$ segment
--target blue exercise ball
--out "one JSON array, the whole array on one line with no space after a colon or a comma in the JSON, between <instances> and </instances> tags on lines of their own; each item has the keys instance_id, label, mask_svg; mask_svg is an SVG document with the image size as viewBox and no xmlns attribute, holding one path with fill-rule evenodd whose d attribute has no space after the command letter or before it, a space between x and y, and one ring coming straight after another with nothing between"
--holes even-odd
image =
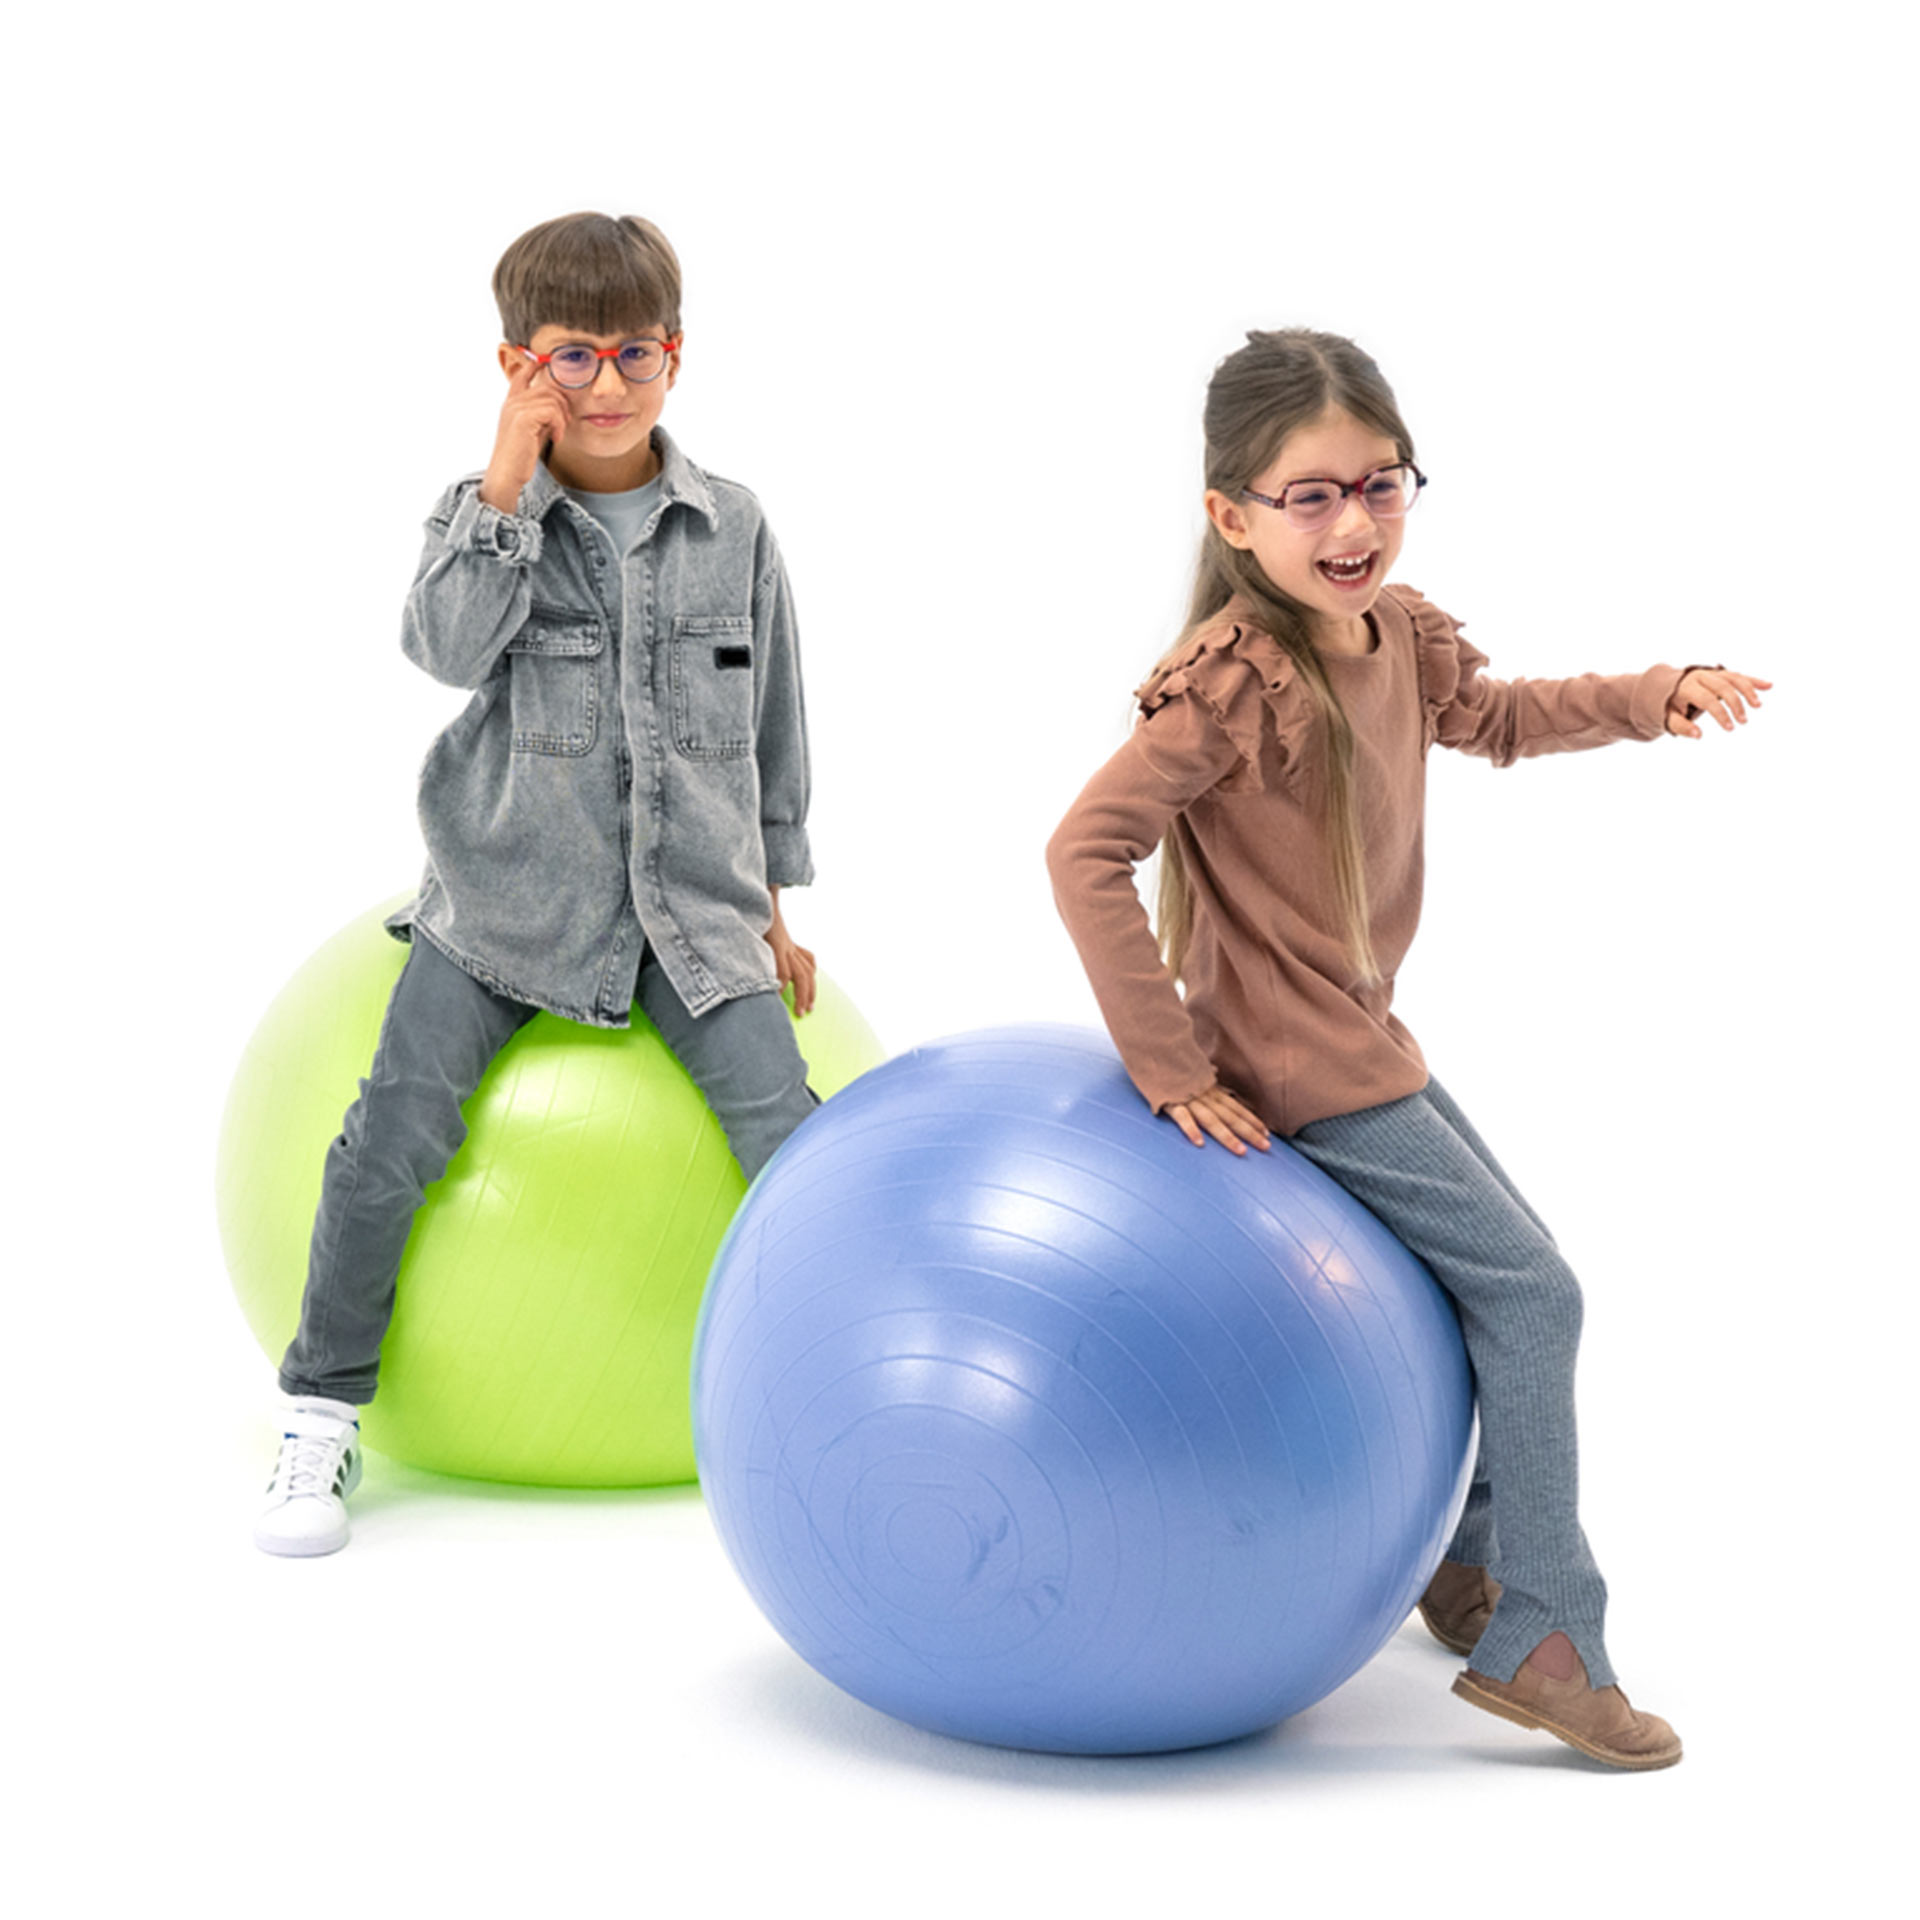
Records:
<instances>
[{"instance_id":1,"label":"blue exercise ball","mask_svg":"<svg viewBox=\"0 0 1920 1920\"><path fill-rule=\"evenodd\" d=\"M1451 1305L1427 1272L1360 1204L1281 1141L1268 1156L1195 1148L1141 1102L1103 1034L1038 1025L967 1034L896 1057L836 1096L788 1142L753 1187L721 1246L696 1333L692 1409L699 1476L727 1553L771 1623L807 1662L858 1699L916 1726L998 1746L1081 1754L1163 1751L1212 1744L1277 1724L1356 1673L1408 1617L1455 1525L1473 1462L1471 1376Z\"/></svg>"}]
</instances>

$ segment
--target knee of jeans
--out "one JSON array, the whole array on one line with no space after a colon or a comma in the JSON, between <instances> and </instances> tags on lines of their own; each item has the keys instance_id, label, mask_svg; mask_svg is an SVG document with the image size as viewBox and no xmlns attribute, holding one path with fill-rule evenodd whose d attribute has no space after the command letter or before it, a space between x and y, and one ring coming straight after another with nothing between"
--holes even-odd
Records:
<instances>
[{"instance_id":1,"label":"knee of jeans","mask_svg":"<svg viewBox=\"0 0 1920 1920\"><path fill-rule=\"evenodd\" d=\"M365 1098L358 1104L363 1154L390 1165L418 1172L424 1180L436 1179L468 1136L460 1106L443 1083L389 1082L377 1091L380 1097Z\"/></svg>"}]
</instances>

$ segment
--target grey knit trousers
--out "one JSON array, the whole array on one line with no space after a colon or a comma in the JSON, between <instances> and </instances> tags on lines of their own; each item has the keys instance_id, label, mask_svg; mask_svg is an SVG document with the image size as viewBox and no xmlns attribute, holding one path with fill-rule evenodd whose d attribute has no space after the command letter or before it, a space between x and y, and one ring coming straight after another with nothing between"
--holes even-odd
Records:
<instances>
[{"instance_id":1,"label":"grey knit trousers","mask_svg":"<svg viewBox=\"0 0 1920 1920\"><path fill-rule=\"evenodd\" d=\"M388 1007L371 1068L328 1153L314 1227L300 1325L281 1365L280 1385L289 1395L326 1397L362 1406L374 1398L380 1347L393 1314L397 1274L415 1212L467 1135L461 1109L498 1052L537 1009L491 991L416 934ZM689 1013L649 950L642 960L637 989L640 1006L704 1093L749 1180L816 1106L784 1003L776 992L758 993L722 1003L698 1018Z\"/></svg>"},{"instance_id":2,"label":"grey knit trousers","mask_svg":"<svg viewBox=\"0 0 1920 1920\"><path fill-rule=\"evenodd\" d=\"M1496 1680L1510 1680L1528 1653L1557 1628L1569 1635L1595 1688L1615 1682L1603 1641L1606 1589L1578 1521L1574 1371L1582 1314L1580 1287L1549 1234L1442 1086L1432 1081L1408 1098L1306 1125L1289 1141L1378 1216L1429 1268L1456 1305L1475 1380L1482 1446L1464 1515L1446 1557L1489 1568L1502 1587L1501 1599L1471 1658L1472 1667Z\"/></svg>"}]
</instances>

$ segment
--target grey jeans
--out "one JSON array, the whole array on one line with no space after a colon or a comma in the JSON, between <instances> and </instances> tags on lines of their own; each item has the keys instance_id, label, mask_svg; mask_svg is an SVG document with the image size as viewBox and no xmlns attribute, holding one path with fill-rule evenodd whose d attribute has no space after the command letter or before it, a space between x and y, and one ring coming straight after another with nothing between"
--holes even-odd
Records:
<instances>
[{"instance_id":1,"label":"grey jeans","mask_svg":"<svg viewBox=\"0 0 1920 1920\"><path fill-rule=\"evenodd\" d=\"M288 1394L323 1396L362 1406L374 1396L380 1348L392 1317L397 1273L414 1214L467 1135L460 1109L499 1050L538 1010L488 989L417 934L389 1003L371 1069L327 1154L299 1328L282 1362L280 1385ZM649 950L638 973L638 1003L706 1096L749 1180L815 1107L791 1023L779 994L762 992L723 1002L697 1019L689 1013Z\"/></svg>"},{"instance_id":2,"label":"grey jeans","mask_svg":"<svg viewBox=\"0 0 1920 1920\"><path fill-rule=\"evenodd\" d=\"M1463 1517L1447 1558L1489 1568L1502 1586L1501 1599L1471 1658L1475 1670L1508 1681L1529 1652L1556 1629L1569 1635L1595 1687L1614 1683L1603 1640L1606 1589L1578 1521L1574 1372L1582 1315L1579 1284L1549 1234L1442 1086L1431 1081L1414 1096L1304 1126L1289 1142L1361 1201L1426 1263L1456 1305L1474 1374L1481 1427L1481 1453Z\"/></svg>"}]
</instances>

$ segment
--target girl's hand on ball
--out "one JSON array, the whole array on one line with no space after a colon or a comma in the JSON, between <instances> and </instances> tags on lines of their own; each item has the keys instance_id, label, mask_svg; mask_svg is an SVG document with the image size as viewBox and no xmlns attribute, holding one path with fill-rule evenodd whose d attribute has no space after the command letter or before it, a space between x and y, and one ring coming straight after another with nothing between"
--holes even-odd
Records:
<instances>
[{"instance_id":1,"label":"girl's hand on ball","mask_svg":"<svg viewBox=\"0 0 1920 1920\"><path fill-rule=\"evenodd\" d=\"M1249 1144L1264 1152L1270 1149L1270 1132L1258 1116L1226 1088L1216 1085L1189 1102L1169 1104L1164 1110L1166 1117L1175 1123L1194 1146L1204 1146L1207 1134L1237 1155L1244 1155Z\"/></svg>"},{"instance_id":2,"label":"girl's hand on ball","mask_svg":"<svg viewBox=\"0 0 1920 1920\"><path fill-rule=\"evenodd\" d=\"M1746 706L1760 707L1759 690L1771 690L1773 682L1722 668L1694 668L1684 675L1669 702L1666 723L1668 733L1699 739L1703 735L1693 716L1711 714L1724 730L1731 731L1736 723L1744 725L1747 719Z\"/></svg>"}]
</instances>

